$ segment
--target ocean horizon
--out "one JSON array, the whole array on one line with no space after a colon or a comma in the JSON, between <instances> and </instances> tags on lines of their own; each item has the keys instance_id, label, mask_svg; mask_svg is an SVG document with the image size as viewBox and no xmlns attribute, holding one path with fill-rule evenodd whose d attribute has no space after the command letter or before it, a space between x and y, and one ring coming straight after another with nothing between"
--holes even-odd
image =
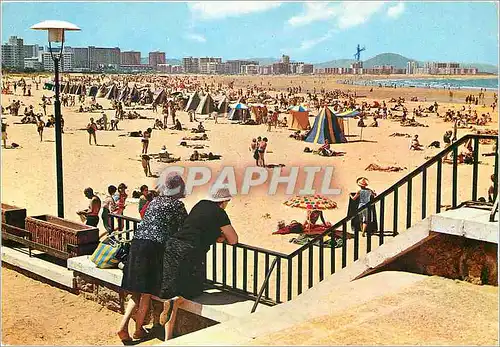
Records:
<instances>
[{"instance_id":1,"label":"ocean horizon","mask_svg":"<svg viewBox=\"0 0 500 347\"><path fill-rule=\"evenodd\" d=\"M435 78L416 79L414 78L404 79L378 79L358 81L353 81L353 84L359 85L376 86L380 85L383 86L390 86L405 87L441 89L479 89L483 88L487 90L498 90L498 78L492 78Z\"/></svg>"}]
</instances>

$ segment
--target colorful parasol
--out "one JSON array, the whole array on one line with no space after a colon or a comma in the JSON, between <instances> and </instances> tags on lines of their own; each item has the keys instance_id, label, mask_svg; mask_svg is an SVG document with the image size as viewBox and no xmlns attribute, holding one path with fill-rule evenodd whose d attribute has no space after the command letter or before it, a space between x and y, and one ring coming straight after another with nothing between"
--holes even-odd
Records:
<instances>
[{"instance_id":1,"label":"colorful parasol","mask_svg":"<svg viewBox=\"0 0 500 347\"><path fill-rule=\"evenodd\" d=\"M322 210L333 209L337 208L337 203L330 199L319 195L309 195L305 196L297 196L289 199L283 203L286 205L292 207L300 208L305 209Z\"/></svg>"}]
</instances>

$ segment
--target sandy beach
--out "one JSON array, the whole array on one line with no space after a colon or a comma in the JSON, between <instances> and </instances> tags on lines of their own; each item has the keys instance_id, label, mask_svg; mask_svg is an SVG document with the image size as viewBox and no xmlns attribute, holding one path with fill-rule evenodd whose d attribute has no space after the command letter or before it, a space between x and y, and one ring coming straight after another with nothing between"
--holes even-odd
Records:
<instances>
[{"instance_id":1,"label":"sandy beach","mask_svg":"<svg viewBox=\"0 0 500 347\"><path fill-rule=\"evenodd\" d=\"M390 137L392 133L418 134L420 141L425 147L434 140L442 141L444 131L453 129L453 125L432 114L428 117L416 119L429 127L403 127L397 122L387 119L379 119L379 128L363 128L363 141L359 141L360 130L354 120L344 123L349 143L333 145L334 150L347 152L343 157L323 157L303 152L305 146L316 149L316 145L290 139L291 130L280 128L267 132L267 125L248 126L233 124L221 117L216 125L213 120L203 121L209 138L204 144L210 146L202 151L223 155L221 160L203 162L215 175L225 166L235 167L238 174L255 162L249 149L250 139L260 136L267 136L269 140L267 159L268 164L285 164L284 172L291 166L334 166L334 172L331 187L341 189L341 195L331 197L338 205L338 209L325 211L326 220L335 223L346 215L349 192L357 190L355 179L359 176L368 177L372 188L379 193L425 162L425 157L435 154L442 149L428 148L422 151L409 151L410 138ZM143 184L154 187L156 178L145 177L140 161L141 139L117 135L152 127L155 119L162 115L151 110L137 111L150 119L122 120L119 125L119 131L97 131L98 146L88 144L88 134L84 129L90 117L99 118L100 113L77 113L78 106L62 108L65 125L63 148L65 219L80 222L76 211L87 207L88 201L83 194L83 188L92 187L103 200L108 185L124 182L128 187L128 197ZM35 124L18 124L21 118L3 114L8 126L8 144L15 142L21 146L16 149L2 149L2 202L25 208L29 216L46 214L57 215L55 168L54 128L45 129L43 143L39 139ZM304 93L315 88L354 90L367 102L387 100L392 97L405 97L409 113L419 105L428 106L437 101L441 110L463 108L465 96L478 91L456 90L451 101L447 90L404 88L374 88L359 86L337 84L338 76L275 76L271 77L221 76L198 77L208 83L234 81L235 89L254 85L269 86L278 93L287 87L300 85ZM289 198L282 190L270 197L262 190L256 190L247 195L237 195L231 202L227 211L242 243L288 253L296 249L297 245L289 243L290 235L271 235L277 228L277 221L305 220L305 211L288 207L282 203ZM183 159L174 165L194 165L186 160L193 150L178 145L182 137L192 135L189 131L153 130L148 153L158 153L163 144L174 157ZM33 97L23 97L19 88L16 95L2 95L2 106L6 108L12 100L22 100L21 113L25 106L34 105L35 113L42 112L40 104L42 95L53 96L53 91L32 89ZM113 328L105 327L110 335L90 337L80 341L72 339L66 343L110 344L116 342L112 333L120 318L115 313L102 313ZM485 196L490 183L489 177L493 170L493 157L482 157L479 173L478 196ZM479 114L490 112L494 121L486 126L474 126L479 129L498 129L498 110L492 113L493 92L486 92L485 105L472 106ZM10 332L10 343L46 343L43 338L21 340L12 332L19 319L11 315L3 318L4 332ZM461 165L459 169L464 188L459 190L459 201L470 200L471 165ZM443 205L451 204L451 165L443 165ZM364 170L371 163L404 167L402 171L390 173ZM207 195L206 188L198 189L184 199L188 212L196 202ZM5 288L23 285L17 275L2 269L9 276L3 276L2 283ZM95 316L95 303L82 301L77 312L88 312L87 317ZM139 217L136 200L129 199L124 215ZM187 112L176 112L182 124L189 130L198 124L190 121ZM158 174L168 165L151 160L152 174ZM11 295L2 297L4 307L15 304L20 298ZM430 195L435 189L435 176L430 172L428 187ZM106 109L110 108L110 100L98 98L98 102ZM472 129L458 129L458 137L471 133ZM78 328L76 324L65 327L70 334ZM47 107L48 113L53 113L53 104ZM107 110L108 118L114 114L114 110ZM418 102L407 101L414 96L418 98ZM46 323L56 330L56 325L50 321ZM311 126L314 121L314 112L309 119ZM50 315L62 319L65 314ZM417 200L419 192L415 188L414 196ZM481 146L490 152L491 146ZM56 340L58 344L64 344L62 340ZM280 114L281 119L288 114ZM421 184L416 179L415 186Z\"/></svg>"}]
</instances>

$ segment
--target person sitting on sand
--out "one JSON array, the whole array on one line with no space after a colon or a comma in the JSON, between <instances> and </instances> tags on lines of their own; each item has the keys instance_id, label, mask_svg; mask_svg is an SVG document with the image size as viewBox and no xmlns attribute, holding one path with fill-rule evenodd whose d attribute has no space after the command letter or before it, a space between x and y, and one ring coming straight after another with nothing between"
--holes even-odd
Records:
<instances>
[{"instance_id":1,"label":"person sitting on sand","mask_svg":"<svg viewBox=\"0 0 500 347\"><path fill-rule=\"evenodd\" d=\"M411 142L409 150L423 150L423 146L419 143L418 136L419 135L415 135Z\"/></svg>"},{"instance_id":2,"label":"person sitting on sand","mask_svg":"<svg viewBox=\"0 0 500 347\"><path fill-rule=\"evenodd\" d=\"M97 125L94 121L94 118L90 118L90 122L87 126L86 129L89 134L89 145L91 145L91 140L93 136L95 144L96 145L97 145L96 134L97 129Z\"/></svg>"},{"instance_id":3,"label":"person sitting on sand","mask_svg":"<svg viewBox=\"0 0 500 347\"><path fill-rule=\"evenodd\" d=\"M190 161L196 161L200 160L200 156L198 151L196 150L194 150L190 157Z\"/></svg>"},{"instance_id":4,"label":"person sitting on sand","mask_svg":"<svg viewBox=\"0 0 500 347\"><path fill-rule=\"evenodd\" d=\"M368 125L368 127L378 127L378 124L377 119L375 116L373 119L373 122Z\"/></svg>"},{"instance_id":5,"label":"person sitting on sand","mask_svg":"<svg viewBox=\"0 0 500 347\"><path fill-rule=\"evenodd\" d=\"M173 130L182 131L183 129L182 130L182 125L178 119L176 119L175 124L174 126L169 129Z\"/></svg>"},{"instance_id":6,"label":"person sitting on sand","mask_svg":"<svg viewBox=\"0 0 500 347\"><path fill-rule=\"evenodd\" d=\"M320 147L318 151L320 155L325 156L331 156L332 154L332 152L330 148L330 144L328 139L325 139L325 143Z\"/></svg>"},{"instance_id":7,"label":"person sitting on sand","mask_svg":"<svg viewBox=\"0 0 500 347\"><path fill-rule=\"evenodd\" d=\"M85 210L79 211L78 210L77 214L86 218L86 225L97 227L99 220L99 212L101 208L101 201L99 197L95 195L92 188L89 187L84 190L84 194L90 201L89 208Z\"/></svg>"},{"instance_id":8,"label":"person sitting on sand","mask_svg":"<svg viewBox=\"0 0 500 347\"><path fill-rule=\"evenodd\" d=\"M143 159L141 160L144 171L146 175L146 177L148 177L152 176L151 170L150 167L150 156L146 154L143 154L141 158Z\"/></svg>"},{"instance_id":9,"label":"person sitting on sand","mask_svg":"<svg viewBox=\"0 0 500 347\"><path fill-rule=\"evenodd\" d=\"M164 129L163 124L160 119L156 119L154 124L153 129Z\"/></svg>"}]
</instances>

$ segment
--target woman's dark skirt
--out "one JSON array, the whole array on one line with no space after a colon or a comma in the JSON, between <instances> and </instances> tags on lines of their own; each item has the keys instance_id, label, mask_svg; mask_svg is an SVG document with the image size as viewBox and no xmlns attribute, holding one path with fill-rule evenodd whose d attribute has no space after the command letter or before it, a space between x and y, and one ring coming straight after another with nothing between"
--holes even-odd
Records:
<instances>
[{"instance_id":1,"label":"woman's dark skirt","mask_svg":"<svg viewBox=\"0 0 500 347\"><path fill-rule=\"evenodd\" d=\"M170 238L166 243L163 259L163 272L161 290L159 297L165 299L169 299L177 296L181 296L185 298L193 298L203 293L203 285L206 279L206 265L205 263L206 251L198 248L184 241L174 238Z\"/></svg>"},{"instance_id":2,"label":"woman's dark skirt","mask_svg":"<svg viewBox=\"0 0 500 347\"><path fill-rule=\"evenodd\" d=\"M148 240L133 239L131 245L127 261L124 267L123 271L122 288L127 291L131 292L158 295L161 289L163 262L164 248L162 244Z\"/></svg>"}]
</instances>

